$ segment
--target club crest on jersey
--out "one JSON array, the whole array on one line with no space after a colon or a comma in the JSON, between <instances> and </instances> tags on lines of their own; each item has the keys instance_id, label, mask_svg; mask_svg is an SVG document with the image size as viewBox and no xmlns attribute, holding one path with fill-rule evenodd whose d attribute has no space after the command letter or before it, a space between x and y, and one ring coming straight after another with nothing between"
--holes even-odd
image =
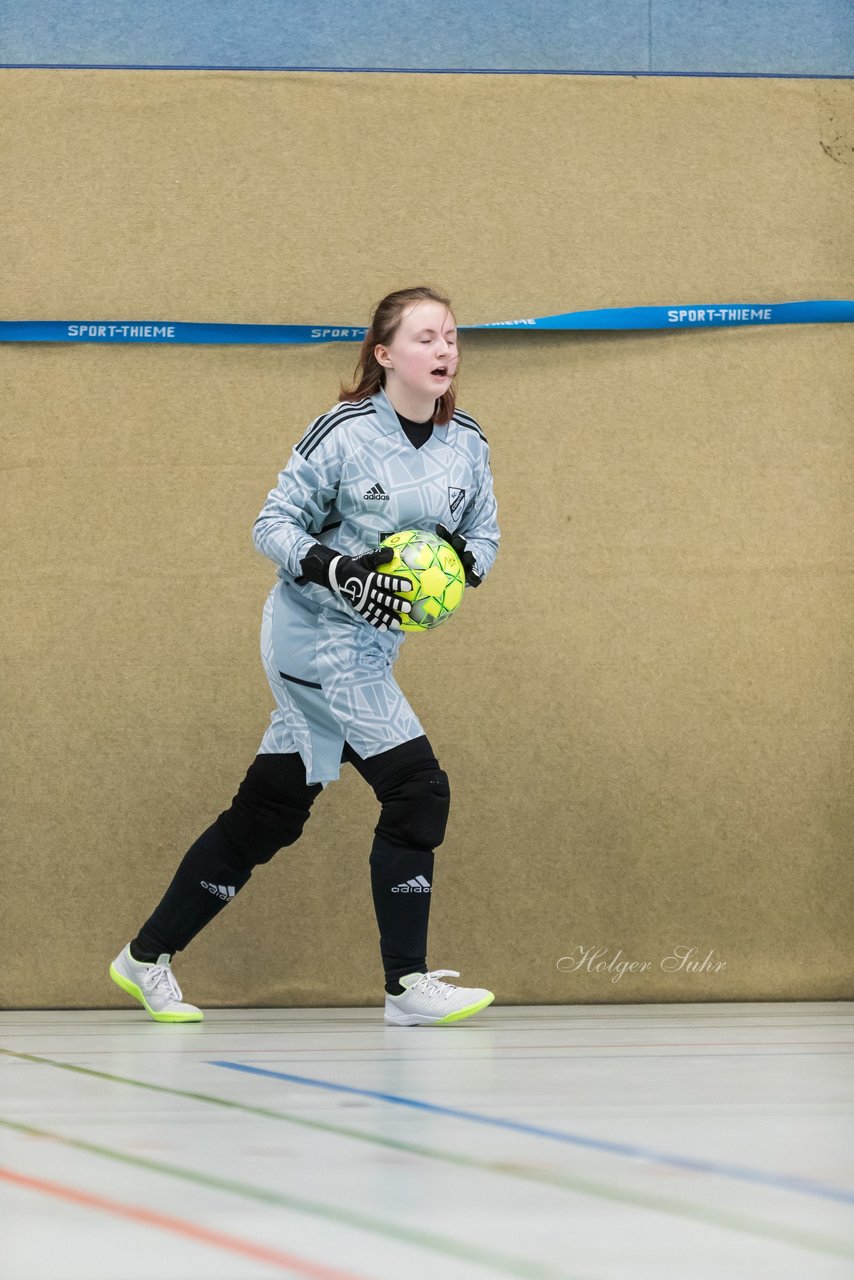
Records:
<instances>
[{"instance_id":1,"label":"club crest on jersey","mask_svg":"<svg viewBox=\"0 0 854 1280\"><path fill-rule=\"evenodd\" d=\"M453 487L449 486L449 500L451 515L455 517L465 500L465 489Z\"/></svg>"}]
</instances>

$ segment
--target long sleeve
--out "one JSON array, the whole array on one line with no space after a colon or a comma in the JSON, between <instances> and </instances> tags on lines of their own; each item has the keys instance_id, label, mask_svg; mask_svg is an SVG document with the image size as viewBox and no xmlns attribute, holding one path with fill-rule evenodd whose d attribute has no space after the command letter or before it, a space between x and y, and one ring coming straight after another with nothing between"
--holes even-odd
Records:
<instances>
[{"instance_id":1,"label":"long sleeve","mask_svg":"<svg viewBox=\"0 0 854 1280\"><path fill-rule=\"evenodd\" d=\"M301 560L316 543L318 534L337 495L341 476L341 462L336 445L336 433L332 432L320 446L312 449L309 461L295 447L285 469L279 474L277 486L270 492L253 528L253 540L255 548L296 578L301 572Z\"/></svg>"},{"instance_id":2,"label":"long sleeve","mask_svg":"<svg viewBox=\"0 0 854 1280\"><path fill-rule=\"evenodd\" d=\"M497 521L497 504L494 493L493 480L489 459L489 450L486 446L483 469L477 491L467 506L457 530L466 539L467 547L475 556L475 569L482 581L491 569L497 555L500 533Z\"/></svg>"}]
</instances>

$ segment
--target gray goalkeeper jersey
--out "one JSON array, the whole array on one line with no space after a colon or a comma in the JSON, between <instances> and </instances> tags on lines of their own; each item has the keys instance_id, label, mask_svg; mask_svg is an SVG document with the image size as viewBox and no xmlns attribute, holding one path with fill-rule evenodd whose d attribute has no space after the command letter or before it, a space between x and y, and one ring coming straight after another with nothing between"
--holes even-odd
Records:
<instances>
[{"instance_id":1,"label":"gray goalkeeper jersey","mask_svg":"<svg viewBox=\"0 0 854 1280\"><path fill-rule=\"evenodd\" d=\"M280 566L280 577L293 579L301 574L300 562L316 541L353 556L373 550L387 533L410 528L435 529L437 522L464 535L475 558L478 575L485 579L497 554L499 535L487 440L475 419L457 409L450 424L433 427L432 436L417 450L408 439L384 390L358 403L341 402L315 420L298 443L256 521L253 536L256 548ZM329 604L332 597L328 589L309 584L298 589L320 604ZM354 613L347 603L334 596L338 608Z\"/></svg>"},{"instance_id":2,"label":"gray goalkeeper jersey","mask_svg":"<svg viewBox=\"0 0 854 1280\"><path fill-rule=\"evenodd\" d=\"M410 528L434 530L438 522L464 535L481 579L487 576L497 555L499 533L487 439L474 418L459 409L418 448L410 441L383 389L359 402L340 402L310 424L267 498L254 526L254 546L277 565L279 579L265 607L261 638L262 660L278 706L259 750L265 752L301 751L309 783L337 778L344 739L365 759L424 733L390 671L407 632L379 632L327 587L294 581L301 573L301 560L316 541L352 556L374 550L388 533Z\"/></svg>"}]
</instances>

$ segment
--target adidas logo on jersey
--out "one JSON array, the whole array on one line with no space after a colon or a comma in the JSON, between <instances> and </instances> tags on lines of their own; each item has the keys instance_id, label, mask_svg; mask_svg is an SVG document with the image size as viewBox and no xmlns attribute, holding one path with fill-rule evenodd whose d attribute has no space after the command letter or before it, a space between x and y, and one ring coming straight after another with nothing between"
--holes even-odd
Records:
<instances>
[{"instance_id":1,"label":"adidas logo on jersey","mask_svg":"<svg viewBox=\"0 0 854 1280\"><path fill-rule=\"evenodd\" d=\"M375 483L372 487L363 497L368 500L389 500L389 495L387 495L379 483Z\"/></svg>"},{"instance_id":2,"label":"adidas logo on jersey","mask_svg":"<svg viewBox=\"0 0 854 1280\"><path fill-rule=\"evenodd\" d=\"M416 877L391 888L392 893L431 893L431 888L430 883L421 874Z\"/></svg>"},{"instance_id":3,"label":"adidas logo on jersey","mask_svg":"<svg viewBox=\"0 0 854 1280\"><path fill-rule=\"evenodd\" d=\"M215 896L228 903L235 895L236 891L235 886L231 885L227 886L223 885L217 885L203 881L200 881L201 887L206 889Z\"/></svg>"}]
</instances>

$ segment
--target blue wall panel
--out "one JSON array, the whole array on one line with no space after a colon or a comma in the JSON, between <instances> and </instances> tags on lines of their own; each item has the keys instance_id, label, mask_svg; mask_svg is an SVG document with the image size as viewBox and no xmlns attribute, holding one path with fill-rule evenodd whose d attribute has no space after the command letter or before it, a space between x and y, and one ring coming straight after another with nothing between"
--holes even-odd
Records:
<instances>
[{"instance_id":1,"label":"blue wall panel","mask_svg":"<svg viewBox=\"0 0 854 1280\"><path fill-rule=\"evenodd\" d=\"M86 0L0 0L0 64L268 67L355 69L539 70L559 72L785 74L817 76L854 74L854 5L851 0L458 0L457 5L427 6L420 0L249 0Z\"/></svg>"},{"instance_id":2,"label":"blue wall panel","mask_svg":"<svg viewBox=\"0 0 854 1280\"><path fill-rule=\"evenodd\" d=\"M656 0L652 7L651 35L652 71L675 71L716 70L730 73L767 72L820 76L854 74L854 3L850 0L752 0L746 4L739 0Z\"/></svg>"}]
</instances>

